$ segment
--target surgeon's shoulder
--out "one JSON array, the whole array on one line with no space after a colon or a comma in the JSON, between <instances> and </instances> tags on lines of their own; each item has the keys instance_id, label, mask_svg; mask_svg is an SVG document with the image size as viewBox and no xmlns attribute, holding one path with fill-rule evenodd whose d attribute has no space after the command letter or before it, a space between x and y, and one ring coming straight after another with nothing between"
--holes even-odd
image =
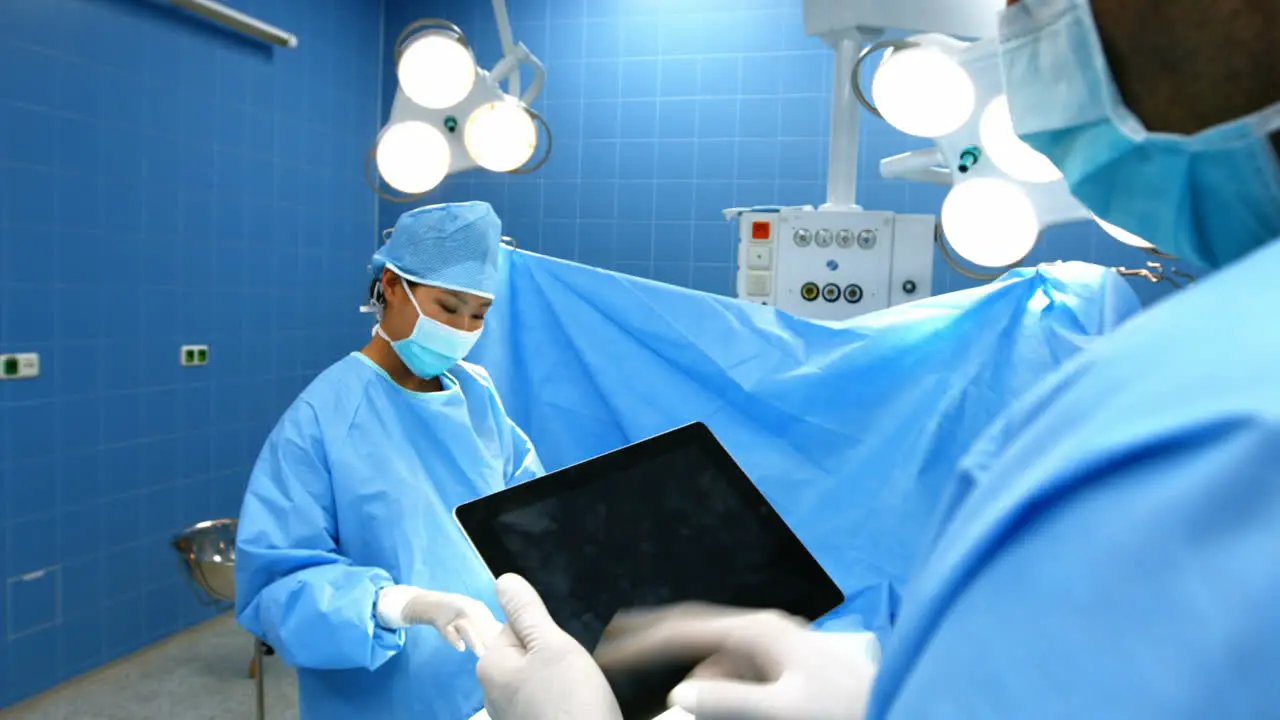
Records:
<instances>
[{"instance_id":1,"label":"surgeon's shoulder","mask_svg":"<svg viewBox=\"0 0 1280 720\"><path fill-rule=\"evenodd\" d=\"M483 399L488 402L493 412L500 416L506 416L506 411L493 380L487 371L479 365L464 361L457 364L453 369L453 374L463 392L464 396L478 401Z\"/></svg>"},{"instance_id":2,"label":"surgeon's shoulder","mask_svg":"<svg viewBox=\"0 0 1280 720\"><path fill-rule=\"evenodd\" d=\"M1280 334L1270 330L1280 295L1280 246L1159 303L1086 350L1002 416L963 463L965 490L915 578L894 635L899 650L886 658L870 717L1060 718L1075 717L1280 717L1273 679L1255 669L1280 666L1280 622L1274 612L1280 577L1269 568L1280 538L1280 382Z\"/></svg>"},{"instance_id":3,"label":"surgeon's shoulder","mask_svg":"<svg viewBox=\"0 0 1280 720\"><path fill-rule=\"evenodd\" d=\"M376 377L376 372L360 357L354 352L331 365L311 381L285 413L281 421L281 427L290 423L321 424L327 429L342 430L349 426L368 396L366 390Z\"/></svg>"},{"instance_id":4,"label":"surgeon's shoulder","mask_svg":"<svg viewBox=\"0 0 1280 720\"><path fill-rule=\"evenodd\" d=\"M469 381L481 385L490 390L494 390L494 385L491 377L487 371L481 366L477 364L465 361L461 361L454 367L454 376L460 382Z\"/></svg>"},{"instance_id":5,"label":"surgeon's shoulder","mask_svg":"<svg viewBox=\"0 0 1280 720\"><path fill-rule=\"evenodd\" d=\"M482 395L498 400L497 389L489 373L482 366L462 360L452 370L452 374L459 384L465 396Z\"/></svg>"}]
</instances>

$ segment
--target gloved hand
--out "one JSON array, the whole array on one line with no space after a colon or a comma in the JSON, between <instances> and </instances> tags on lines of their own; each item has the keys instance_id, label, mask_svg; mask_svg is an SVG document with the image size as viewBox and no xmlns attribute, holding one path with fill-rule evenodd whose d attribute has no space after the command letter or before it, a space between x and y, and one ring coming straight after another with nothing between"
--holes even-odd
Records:
<instances>
[{"instance_id":1,"label":"gloved hand","mask_svg":"<svg viewBox=\"0 0 1280 720\"><path fill-rule=\"evenodd\" d=\"M509 622L478 664L477 673L485 694L486 708L493 720L622 720L621 712L605 677L588 652L576 641L555 624L537 593L522 577L508 574L497 580L497 595Z\"/></svg>"},{"instance_id":2,"label":"gloved hand","mask_svg":"<svg viewBox=\"0 0 1280 720\"><path fill-rule=\"evenodd\" d=\"M379 592L376 607L376 614L379 625L392 630L415 625L431 625L452 645L461 652L469 647L478 656L484 656L487 643L501 631L502 626L482 602L460 594L432 591L405 585L397 585L384 588Z\"/></svg>"},{"instance_id":3,"label":"gloved hand","mask_svg":"<svg viewBox=\"0 0 1280 720\"><path fill-rule=\"evenodd\" d=\"M625 671L667 662L699 662L694 672L669 695L670 703L702 720L860 720L865 717L866 705L879 661L879 644L871 633L821 633L810 630L803 620L775 612L745 610L700 604L681 604L662 609L621 613L607 628L594 656L601 667L608 671Z\"/></svg>"}]
</instances>

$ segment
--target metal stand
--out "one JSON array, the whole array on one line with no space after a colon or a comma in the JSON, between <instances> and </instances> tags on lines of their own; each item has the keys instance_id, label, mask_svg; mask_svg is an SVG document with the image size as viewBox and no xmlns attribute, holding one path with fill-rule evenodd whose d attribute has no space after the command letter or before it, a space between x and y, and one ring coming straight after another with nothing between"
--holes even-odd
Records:
<instances>
[{"instance_id":1,"label":"metal stand","mask_svg":"<svg viewBox=\"0 0 1280 720\"><path fill-rule=\"evenodd\" d=\"M234 578L235 536L239 523L234 519L222 519L197 524L176 535L171 542L178 554L182 574L186 579L194 596L201 605L225 612L233 608L235 599ZM275 654L274 649L263 641L254 637L254 653L248 669L249 678L255 681L256 720L265 720L265 657Z\"/></svg>"},{"instance_id":2,"label":"metal stand","mask_svg":"<svg viewBox=\"0 0 1280 720\"><path fill-rule=\"evenodd\" d=\"M259 639L254 638L254 655L249 668L249 677L255 681L255 703L256 711L255 716L257 720L265 720L265 668L264 659L266 655L273 654L265 643Z\"/></svg>"}]
</instances>

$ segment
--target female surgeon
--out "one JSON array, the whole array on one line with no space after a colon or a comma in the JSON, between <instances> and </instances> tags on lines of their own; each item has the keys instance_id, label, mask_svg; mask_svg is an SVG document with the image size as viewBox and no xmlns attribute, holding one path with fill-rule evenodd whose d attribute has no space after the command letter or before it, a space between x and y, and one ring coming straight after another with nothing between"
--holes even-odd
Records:
<instances>
[{"instance_id":1,"label":"female surgeon","mask_svg":"<svg viewBox=\"0 0 1280 720\"><path fill-rule=\"evenodd\" d=\"M607 720L620 714L598 665L615 671L674 658L705 663L670 699L702 720L1129 719L1280 718L1280 334L1275 317L1280 308L1280 3L1276 0L1015 0L1001 15L999 53L1014 129L1062 171L1074 195L1098 216L1173 253L1216 270L1212 276L1152 307L1085 350L997 420L959 465L931 551L912 579L878 672L857 634L819 633L770 613L678 607L618 618L592 657L552 623L534 591L517 576L498 580L510 624L479 664L494 720Z\"/></svg>"},{"instance_id":2,"label":"female surgeon","mask_svg":"<svg viewBox=\"0 0 1280 720\"><path fill-rule=\"evenodd\" d=\"M388 242L374 255L374 302L380 321L369 344L328 368L293 402L268 438L250 478L239 521L236 564L237 618L242 626L274 647L298 672L302 719L466 720L483 707L472 652L483 653L484 639L500 628L489 608L497 608L492 579L451 516L456 505L539 475L543 470L529 440L507 415L485 371L462 360L476 341L497 286L501 223L488 203L472 202L419 208L401 215Z\"/></svg>"}]
</instances>

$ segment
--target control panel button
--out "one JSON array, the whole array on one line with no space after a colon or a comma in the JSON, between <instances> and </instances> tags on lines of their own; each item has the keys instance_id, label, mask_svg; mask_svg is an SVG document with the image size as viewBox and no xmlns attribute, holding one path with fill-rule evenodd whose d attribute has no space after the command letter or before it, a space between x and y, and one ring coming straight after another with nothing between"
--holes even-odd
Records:
<instances>
[{"instance_id":1,"label":"control panel button","mask_svg":"<svg viewBox=\"0 0 1280 720\"><path fill-rule=\"evenodd\" d=\"M771 292L771 275L766 272L762 272L752 271L747 274L746 281L746 291L749 296L768 296Z\"/></svg>"},{"instance_id":2,"label":"control panel button","mask_svg":"<svg viewBox=\"0 0 1280 720\"><path fill-rule=\"evenodd\" d=\"M819 229L814 235L814 245L821 248L829 247L832 243L833 239L832 232L827 229Z\"/></svg>"},{"instance_id":3,"label":"control panel button","mask_svg":"<svg viewBox=\"0 0 1280 720\"><path fill-rule=\"evenodd\" d=\"M749 269L756 270L769 270L772 266L772 248L767 246L752 246L748 248L747 257L747 264Z\"/></svg>"},{"instance_id":4,"label":"control panel button","mask_svg":"<svg viewBox=\"0 0 1280 720\"><path fill-rule=\"evenodd\" d=\"M796 245L800 247L806 247L811 244L812 238L810 231L806 229L799 229L794 232L793 239Z\"/></svg>"},{"instance_id":5,"label":"control panel button","mask_svg":"<svg viewBox=\"0 0 1280 720\"><path fill-rule=\"evenodd\" d=\"M848 229L841 229L836 234L836 245L840 248L845 249L849 248L853 245L854 239L852 231Z\"/></svg>"},{"instance_id":6,"label":"control panel button","mask_svg":"<svg viewBox=\"0 0 1280 720\"><path fill-rule=\"evenodd\" d=\"M772 223L768 221L753 221L751 227L751 239L754 241L768 241L772 239Z\"/></svg>"}]
</instances>

